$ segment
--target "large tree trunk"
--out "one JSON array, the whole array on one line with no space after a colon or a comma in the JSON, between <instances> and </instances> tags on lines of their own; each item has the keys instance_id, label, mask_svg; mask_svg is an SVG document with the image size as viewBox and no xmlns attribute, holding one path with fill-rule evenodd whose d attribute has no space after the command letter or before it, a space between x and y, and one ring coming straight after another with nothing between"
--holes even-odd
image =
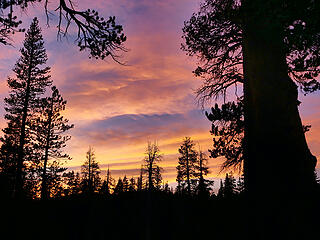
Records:
<instances>
[{"instance_id":1,"label":"large tree trunk","mask_svg":"<svg viewBox=\"0 0 320 240\"><path fill-rule=\"evenodd\" d=\"M272 15L276 10L266 8L266 3L259 2L260 9L245 11L249 14L245 17L243 45L245 82L244 87L245 109L245 156L244 171L248 192L257 197L272 199L276 196L286 198L293 195L305 193L312 185L314 181L314 171L316 163L316 159L311 153L307 145L298 110L298 93L296 84L289 78L288 74L282 34L283 28ZM245 7L255 4L253 0L246 0ZM262 16L256 14L266 11Z\"/></svg>"},{"instance_id":2,"label":"large tree trunk","mask_svg":"<svg viewBox=\"0 0 320 240\"><path fill-rule=\"evenodd\" d=\"M245 156L244 169L245 182L249 200L249 231L255 238L259 235L261 239L295 239L300 234L306 234L311 232L308 222L312 223L314 208L314 204L311 197L312 189L315 183L314 174L316 159L311 153L307 145L298 109L298 93L296 84L289 78L288 74L282 34L282 29L270 14L258 17L255 11L247 11L248 15L245 21L243 43L244 67L245 80L244 85L245 117L245 145L244 152ZM254 2L254 0L248 0L245 2Z\"/></svg>"}]
</instances>

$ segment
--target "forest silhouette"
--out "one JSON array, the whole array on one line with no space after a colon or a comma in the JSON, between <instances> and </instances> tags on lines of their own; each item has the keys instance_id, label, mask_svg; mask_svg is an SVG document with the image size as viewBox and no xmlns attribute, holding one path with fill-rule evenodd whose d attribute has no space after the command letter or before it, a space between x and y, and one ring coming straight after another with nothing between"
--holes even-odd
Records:
<instances>
[{"instance_id":1,"label":"forest silhouette","mask_svg":"<svg viewBox=\"0 0 320 240\"><path fill-rule=\"evenodd\" d=\"M109 168L103 177L93 146L89 146L85 160L79 172L71 171L62 164L72 159L64 150L71 138L67 131L75 127L63 114L67 104L50 75L47 56L39 20L35 17L26 31L20 28L22 22L14 15L17 10L26 10L35 0L5 1L0 1L0 42L7 46L15 33L25 32L25 38L16 63L12 70L15 76L7 79L10 94L4 99L6 127L2 129L0 153L0 199L2 206L2 234L9 239L173 239L312 239L317 233L320 209L320 185L315 170L317 159L310 151L304 133L310 130L310 126L303 126L299 114L298 89L307 95L320 89L319 77L320 69L320 2L311 0L294 0L290 1L274 0L203 0L199 10L184 24L182 50L199 60L194 75L203 79L203 84L197 91L197 96L203 107L226 95L227 90L241 86L240 95L235 102L226 102L220 106L216 104L204 116L211 122L212 146L208 151L197 150L194 142L189 136L182 139L179 147L176 168L176 188L163 181L161 163L165 156L157 142L147 142L138 177L124 176L114 179ZM69 26L73 24L78 31L76 43L80 50L88 51L91 58L102 59L109 58L121 65L119 53L128 51L124 46L126 39L121 25L116 24L115 17L109 17L106 21L95 9L77 10L71 1L57 1L58 20L58 36L62 38L67 34ZM227 172L224 179L219 182L210 181L208 161L218 157L225 158L220 170ZM50 13L48 0L42 0L48 23ZM213 185L220 187L217 193L213 191ZM234 177L232 172L240 174L239 178Z\"/></svg>"}]
</instances>

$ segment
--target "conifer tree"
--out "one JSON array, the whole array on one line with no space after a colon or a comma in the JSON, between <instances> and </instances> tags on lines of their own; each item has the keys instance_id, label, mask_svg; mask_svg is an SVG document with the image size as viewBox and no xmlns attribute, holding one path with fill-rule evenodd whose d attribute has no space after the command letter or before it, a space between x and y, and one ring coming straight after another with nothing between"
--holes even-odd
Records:
<instances>
[{"instance_id":1,"label":"conifer tree","mask_svg":"<svg viewBox=\"0 0 320 240\"><path fill-rule=\"evenodd\" d=\"M206 154L202 151L200 149L198 156L198 163L197 167L198 173L198 185L197 189L198 195L204 196L205 195L209 195L211 188L212 184L213 186L213 181L204 179L206 178L203 177L206 176L209 172L207 165L207 161L208 161Z\"/></svg>"},{"instance_id":2,"label":"conifer tree","mask_svg":"<svg viewBox=\"0 0 320 240\"><path fill-rule=\"evenodd\" d=\"M244 178L243 173L238 179L236 185L237 185L236 190L238 194L242 194L245 190Z\"/></svg>"},{"instance_id":3,"label":"conifer tree","mask_svg":"<svg viewBox=\"0 0 320 240\"><path fill-rule=\"evenodd\" d=\"M136 182L134 178L132 178L134 177L130 178L129 188L129 192L133 192L136 191Z\"/></svg>"},{"instance_id":4,"label":"conifer tree","mask_svg":"<svg viewBox=\"0 0 320 240\"><path fill-rule=\"evenodd\" d=\"M13 70L16 76L12 78L8 78L8 85L10 89L10 93L9 97L5 98L5 109L7 113L4 118L8 121L8 126L3 131L5 135L2 139L3 144L2 151L2 155L6 155L1 161L11 161L8 163L4 163L3 166L14 166L15 171L14 190L13 195L17 197L22 197L23 181L26 171L27 161L34 161L32 142L32 134L30 130L32 127L32 118L37 109L37 105L39 100L39 96L45 92L47 86L51 85L50 75L49 74L50 68L46 66L47 56L38 20L34 18L25 36L23 46L20 50L21 56L17 62Z\"/></svg>"},{"instance_id":5,"label":"conifer tree","mask_svg":"<svg viewBox=\"0 0 320 240\"><path fill-rule=\"evenodd\" d=\"M182 178L182 176L178 173L176 180L177 184L175 191L176 193L180 194L184 193L185 189L185 183Z\"/></svg>"},{"instance_id":6,"label":"conifer tree","mask_svg":"<svg viewBox=\"0 0 320 240\"><path fill-rule=\"evenodd\" d=\"M191 139L190 137L186 137L183 141L183 142L179 149L180 157L179 155L177 170L177 181L185 181L185 182L187 186L187 192L190 196L191 192L191 180L197 177L197 173L196 169L197 165L197 158L198 154L194 148L195 144L194 143Z\"/></svg>"},{"instance_id":7,"label":"conifer tree","mask_svg":"<svg viewBox=\"0 0 320 240\"><path fill-rule=\"evenodd\" d=\"M162 168L158 166L158 163L161 162L163 157L157 144L155 143L148 142L148 145L145 153L146 157L144 159L144 163L145 163L144 167L144 171L147 173L148 179L147 183L148 187L149 190L153 190L156 184L158 184L159 179L161 178L161 174Z\"/></svg>"},{"instance_id":8,"label":"conifer tree","mask_svg":"<svg viewBox=\"0 0 320 240\"><path fill-rule=\"evenodd\" d=\"M68 123L68 119L65 119L62 115L62 111L65 110L66 104L67 102L63 99L58 90L55 86L51 88L52 92L50 97L42 98L40 102L39 111L39 115L36 120L34 126L35 135L36 135L37 144L36 148L41 152L41 158L42 162L41 167L42 172L41 176L42 180L41 189L41 198L44 199L48 198L48 189L47 182L48 174L47 169L48 167L53 168L54 166L58 168L57 171L61 172L60 160L67 159L71 159L68 155L62 152L63 148L66 146L66 142L72 137L63 134L74 126L69 124ZM50 160L54 161L51 163L47 162Z\"/></svg>"},{"instance_id":9,"label":"conifer tree","mask_svg":"<svg viewBox=\"0 0 320 240\"><path fill-rule=\"evenodd\" d=\"M89 147L89 149L86 154L86 160L84 163L81 167L81 172L83 176L82 179L83 191L87 193L91 194L98 190L101 181L100 174L100 169L98 163L95 159L95 155L94 151L92 147Z\"/></svg>"},{"instance_id":10,"label":"conifer tree","mask_svg":"<svg viewBox=\"0 0 320 240\"><path fill-rule=\"evenodd\" d=\"M224 179L224 184L223 193L224 197L229 199L235 196L236 192L236 181L232 174L226 174L225 181Z\"/></svg>"},{"instance_id":11,"label":"conifer tree","mask_svg":"<svg viewBox=\"0 0 320 240\"><path fill-rule=\"evenodd\" d=\"M114 185L114 180L111 175L111 173L108 165L108 168L106 178L103 183L101 187L100 192L101 194L110 195L111 191L111 189Z\"/></svg>"},{"instance_id":12,"label":"conifer tree","mask_svg":"<svg viewBox=\"0 0 320 240\"><path fill-rule=\"evenodd\" d=\"M223 198L224 194L224 187L222 179L220 179L220 188L219 188L217 196L219 199Z\"/></svg>"},{"instance_id":13,"label":"conifer tree","mask_svg":"<svg viewBox=\"0 0 320 240\"><path fill-rule=\"evenodd\" d=\"M222 104L220 108L217 103L212 109L210 113L206 112L207 119L212 122L212 128L210 132L214 137L213 140L213 148L209 150L211 158L224 157L225 161L222 165L221 170L226 170L231 168L240 172L241 172L243 166L244 156L244 113L243 98L239 98L237 102L230 102Z\"/></svg>"},{"instance_id":14,"label":"conifer tree","mask_svg":"<svg viewBox=\"0 0 320 240\"><path fill-rule=\"evenodd\" d=\"M69 171L71 172L64 172L63 174L64 184L66 185L65 194L66 196L79 194L81 190L81 181L79 172L75 173L74 171Z\"/></svg>"},{"instance_id":15,"label":"conifer tree","mask_svg":"<svg viewBox=\"0 0 320 240\"><path fill-rule=\"evenodd\" d=\"M127 175L125 175L122 181L123 185L123 191L125 192L129 191L129 182L127 177L125 176Z\"/></svg>"},{"instance_id":16,"label":"conifer tree","mask_svg":"<svg viewBox=\"0 0 320 240\"><path fill-rule=\"evenodd\" d=\"M123 182L121 178L119 177L118 181L114 189L114 194L117 195L121 193L123 193L124 189Z\"/></svg>"},{"instance_id":17,"label":"conifer tree","mask_svg":"<svg viewBox=\"0 0 320 240\"><path fill-rule=\"evenodd\" d=\"M138 177L137 184L137 191L142 191L143 189L143 167L141 166L140 172L140 176Z\"/></svg>"},{"instance_id":18,"label":"conifer tree","mask_svg":"<svg viewBox=\"0 0 320 240\"><path fill-rule=\"evenodd\" d=\"M161 168L158 166L157 166L154 172L154 188L158 190L162 189L161 188L163 178L162 180L162 178L161 171L162 173L162 168Z\"/></svg>"}]
</instances>

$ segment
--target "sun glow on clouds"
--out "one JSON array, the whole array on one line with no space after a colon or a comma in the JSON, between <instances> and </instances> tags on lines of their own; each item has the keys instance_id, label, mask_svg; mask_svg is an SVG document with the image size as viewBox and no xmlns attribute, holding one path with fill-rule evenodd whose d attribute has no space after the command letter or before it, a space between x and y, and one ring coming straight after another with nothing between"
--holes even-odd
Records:
<instances>
[{"instance_id":1,"label":"sun glow on clouds","mask_svg":"<svg viewBox=\"0 0 320 240\"><path fill-rule=\"evenodd\" d=\"M108 1L103 3L99 1L92 2L84 1L79 2L79 7L85 7L95 8L106 16L109 14L116 15L125 28L128 39L126 46L129 50L121 60L125 62L125 66L118 65L109 60L105 61L90 61L74 47L64 43L58 47L56 43L50 42L49 52L52 57L54 80L68 101L68 106L65 114L76 127L71 131L72 139L66 148L73 158L68 165L77 170L84 160L86 151L89 145L95 148L97 159L100 163L103 170L109 165L114 175L137 175L144 156L147 141L157 141L164 156L162 165L165 169L164 177L168 180L174 180L178 149L183 137L190 136L206 150L210 146L211 142L209 130L211 125L205 118L203 112L196 110L194 91L200 82L194 80L192 73L195 64L179 50L181 42L180 38L183 21L192 14L193 10L197 7L197 2L189 1Z\"/></svg>"},{"instance_id":2,"label":"sun glow on clouds","mask_svg":"<svg viewBox=\"0 0 320 240\"><path fill-rule=\"evenodd\" d=\"M194 59L187 58L180 48L183 21L188 19L198 7L199 1L189 0L120 0L96 1L82 0L77 2L80 9L90 8L95 9L103 16L115 15L122 25L128 38L126 46L129 50L120 60L124 62L124 66L114 63L110 59L105 61L89 60L87 53L79 52L77 48L73 43L76 32L71 28L69 40L56 41L55 16L49 29L45 24L45 18L42 11L32 10L26 18L25 25L27 27L34 14L39 15L42 22L42 26L49 58L48 64L52 67L52 79L57 86L68 103L65 115L76 127L69 132L72 138L65 150L74 158L66 164L72 169L78 170L85 159L85 154L90 144L95 149L96 155L103 171L109 166L114 176L137 176L143 159L147 141L157 141L164 156L164 160L161 164L165 171L163 175L166 181L175 181L179 145L185 136L190 136L205 151L212 146L212 137L209 132L210 128L210 123L196 104L194 92L202 80L196 80L191 73L195 66ZM24 37L20 35L14 48L1 46L0 56L1 98L7 94L6 79L19 55L18 50ZM306 124L311 123L313 127L307 135L312 150L319 156L320 145L319 140L320 131L319 112L320 105L316 104L311 110L318 116L307 115ZM222 159L211 160L209 162L212 177L224 177L218 174ZM319 95L314 95L315 101L319 102ZM4 127L4 120L1 120L0 125ZM4 114L2 104L0 111Z\"/></svg>"}]
</instances>

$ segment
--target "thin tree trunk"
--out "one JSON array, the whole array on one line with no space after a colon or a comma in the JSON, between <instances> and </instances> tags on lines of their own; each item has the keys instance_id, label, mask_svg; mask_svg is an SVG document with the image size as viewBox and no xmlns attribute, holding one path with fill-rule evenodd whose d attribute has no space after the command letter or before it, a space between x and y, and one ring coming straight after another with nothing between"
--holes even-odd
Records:
<instances>
[{"instance_id":1,"label":"thin tree trunk","mask_svg":"<svg viewBox=\"0 0 320 240\"><path fill-rule=\"evenodd\" d=\"M108 165L107 178L106 182L107 186L106 185L107 189L107 193L109 196L110 193L109 189L110 175L109 167Z\"/></svg>"},{"instance_id":2,"label":"thin tree trunk","mask_svg":"<svg viewBox=\"0 0 320 240\"><path fill-rule=\"evenodd\" d=\"M150 190L154 189L153 188L152 175L153 160L151 158L150 160L148 172L149 189Z\"/></svg>"},{"instance_id":3,"label":"thin tree trunk","mask_svg":"<svg viewBox=\"0 0 320 240\"><path fill-rule=\"evenodd\" d=\"M92 192L92 181L91 177L92 179L91 172L91 149L89 153L88 166L88 171L89 169L88 174L88 184L89 190L88 188L90 195Z\"/></svg>"},{"instance_id":4,"label":"thin tree trunk","mask_svg":"<svg viewBox=\"0 0 320 240\"><path fill-rule=\"evenodd\" d=\"M41 198L43 200L48 199L48 195L47 180L47 174L46 172L48 159L48 155L50 146L51 132L51 128L53 109L53 100L52 98L50 113L49 111L48 122L48 126L47 133L45 150L44 163L42 178Z\"/></svg>"},{"instance_id":5,"label":"thin tree trunk","mask_svg":"<svg viewBox=\"0 0 320 240\"><path fill-rule=\"evenodd\" d=\"M187 185L188 193L190 196L191 192L190 179L190 170L189 161L189 157L187 147L186 149L186 160L187 170L186 168L187 172Z\"/></svg>"},{"instance_id":6,"label":"thin tree trunk","mask_svg":"<svg viewBox=\"0 0 320 240\"><path fill-rule=\"evenodd\" d=\"M20 131L20 135L18 153L17 165L15 181L13 196L13 197L18 199L22 198L23 192L23 179L24 157L24 149L26 133L25 134L26 128L26 123L28 112L30 93L31 77L31 73L32 69L31 64L33 60L33 47L32 47L30 55L30 62L28 68L27 82L26 91L25 101L24 104L22 117Z\"/></svg>"}]
</instances>

